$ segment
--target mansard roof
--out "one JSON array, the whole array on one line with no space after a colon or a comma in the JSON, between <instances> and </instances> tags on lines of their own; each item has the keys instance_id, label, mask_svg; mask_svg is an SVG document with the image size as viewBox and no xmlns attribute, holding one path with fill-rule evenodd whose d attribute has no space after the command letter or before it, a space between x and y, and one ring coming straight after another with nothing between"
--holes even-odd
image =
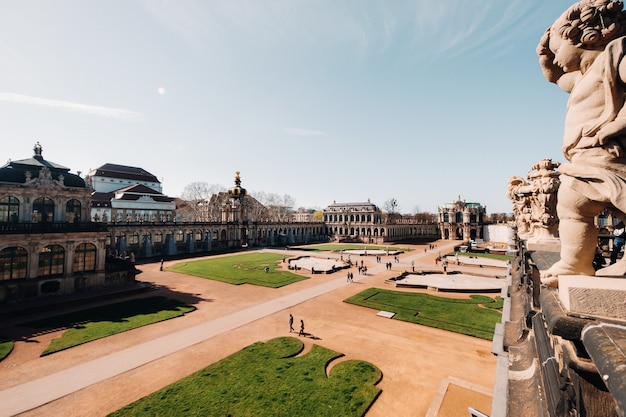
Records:
<instances>
[{"instance_id":1,"label":"mansard roof","mask_svg":"<svg viewBox=\"0 0 626 417\"><path fill-rule=\"evenodd\" d=\"M481 209L485 208L480 203L476 202L469 202L461 200L457 200L457 201L441 204L440 209L461 209L465 208L470 209Z\"/></svg>"},{"instance_id":2,"label":"mansard roof","mask_svg":"<svg viewBox=\"0 0 626 417\"><path fill-rule=\"evenodd\" d=\"M95 169L90 172L90 176L98 176L110 178L127 179L137 181L161 183L156 176L141 168L107 163Z\"/></svg>"},{"instance_id":3,"label":"mansard roof","mask_svg":"<svg viewBox=\"0 0 626 417\"><path fill-rule=\"evenodd\" d=\"M329 205L326 210L341 210L364 211L377 211L379 210L377 206L369 201L365 202L349 203L339 203L333 202L333 204Z\"/></svg>"},{"instance_id":4,"label":"mansard roof","mask_svg":"<svg viewBox=\"0 0 626 417\"><path fill-rule=\"evenodd\" d=\"M118 190L114 192L115 199L120 200L137 200L144 196L147 196L158 202L170 202L174 201L174 198L169 197L150 188L146 186L140 184L137 184Z\"/></svg>"},{"instance_id":5,"label":"mansard roof","mask_svg":"<svg viewBox=\"0 0 626 417\"><path fill-rule=\"evenodd\" d=\"M151 188L141 184L135 184L119 189L114 192L116 194L120 193L137 194L163 195L163 194Z\"/></svg>"},{"instance_id":6,"label":"mansard roof","mask_svg":"<svg viewBox=\"0 0 626 417\"><path fill-rule=\"evenodd\" d=\"M140 184L136 184L111 192L94 192L91 194L92 200L92 207L109 207L112 200L120 200L135 201L140 199L143 197L148 197L157 202L169 203L174 201L174 199L156 191L149 187Z\"/></svg>"},{"instance_id":7,"label":"mansard roof","mask_svg":"<svg viewBox=\"0 0 626 417\"><path fill-rule=\"evenodd\" d=\"M44 172L46 176L48 171L50 174L49 179L61 181L63 185L68 187L87 188L85 181L79 175L70 173L68 168L61 165L44 159L42 155L42 147L37 143L34 149L35 154L31 158L9 162L0 168L0 182L22 184L26 183L29 179L40 178L40 173Z\"/></svg>"}]
</instances>

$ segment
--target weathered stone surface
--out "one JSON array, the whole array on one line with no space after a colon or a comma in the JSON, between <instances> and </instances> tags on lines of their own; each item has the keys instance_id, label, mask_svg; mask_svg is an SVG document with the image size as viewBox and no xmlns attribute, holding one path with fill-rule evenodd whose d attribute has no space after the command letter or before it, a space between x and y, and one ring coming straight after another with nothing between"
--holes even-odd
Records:
<instances>
[{"instance_id":1,"label":"weathered stone surface","mask_svg":"<svg viewBox=\"0 0 626 417\"><path fill-rule=\"evenodd\" d=\"M626 321L626 279L617 277L592 277L575 275L573 276L563 276L559 277L559 288L558 292L560 301L568 313L586 316L606 318Z\"/></svg>"},{"instance_id":2,"label":"weathered stone surface","mask_svg":"<svg viewBox=\"0 0 626 417\"><path fill-rule=\"evenodd\" d=\"M584 345L597 368L604 382L609 390L612 394L617 405L618 414L621 416L626 416L626 327L622 326L603 323L603 324L586 327L582 334L582 340Z\"/></svg>"},{"instance_id":3,"label":"weathered stone surface","mask_svg":"<svg viewBox=\"0 0 626 417\"><path fill-rule=\"evenodd\" d=\"M572 312L612 318L616 318L626 320L626 303L623 301L626 300L626 291L596 289L584 288L570 288L570 307Z\"/></svg>"}]
</instances>

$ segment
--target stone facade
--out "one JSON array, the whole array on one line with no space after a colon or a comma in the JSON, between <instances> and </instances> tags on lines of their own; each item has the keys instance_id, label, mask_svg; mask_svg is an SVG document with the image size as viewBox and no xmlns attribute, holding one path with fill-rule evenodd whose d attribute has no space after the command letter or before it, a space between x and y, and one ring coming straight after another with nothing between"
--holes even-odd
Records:
<instances>
[{"instance_id":1,"label":"stone facade","mask_svg":"<svg viewBox=\"0 0 626 417\"><path fill-rule=\"evenodd\" d=\"M351 241L367 243L378 243L383 242L386 230L383 220L383 213L377 206L369 201L362 203L338 203L334 202L323 210L323 220L332 238L337 241Z\"/></svg>"},{"instance_id":2,"label":"stone facade","mask_svg":"<svg viewBox=\"0 0 626 417\"><path fill-rule=\"evenodd\" d=\"M374 244L381 244L385 242L396 242L404 240L434 240L439 238L439 231L435 223L418 221L408 217L404 217L398 214L392 215L384 213L374 204L369 201L362 203L338 203L334 202L323 210L323 221L332 239L341 242L354 242Z\"/></svg>"},{"instance_id":3,"label":"stone facade","mask_svg":"<svg viewBox=\"0 0 626 417\"><path fill-rule=\"evenodd\" d=\"M105 275L106 233L101 226L90 222L89 207L91 190L79 175L70 173L69 169L44 159L41 146L36 144L33 158L9 162L0 169L0 302L47 295L71 293L83 289L103 286L107 284Z\"/></svg>"},{"instance_id":4,"label":"stone facade","mask_svg":"<svg viewBox=\"0 0 626 417\"><path fill-rule=\"evenodd\" d=\"M486 214L486 208L479 203L462 201L460 196L456 201L444 204L438 208L438 221L441 238L448 240L472 240L483 239L483 226L485 222Z\"/></svg>"}]
</instances>

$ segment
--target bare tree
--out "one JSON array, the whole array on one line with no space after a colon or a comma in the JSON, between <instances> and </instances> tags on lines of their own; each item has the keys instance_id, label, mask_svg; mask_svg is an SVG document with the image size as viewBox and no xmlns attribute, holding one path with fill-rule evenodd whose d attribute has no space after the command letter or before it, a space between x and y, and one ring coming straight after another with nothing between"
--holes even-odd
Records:
<instances>
[{"instance_id":1,"label":"bare tree","mask_svg":"<svg viewBox=\"0 0 626 417\"><path fill-rule=\"evenodd\" d=\"M295 199L287 194L281 195L274 193L254 192L253 195L259 202L265 206L269 220L279 222L287 222L292 217L293 208L295 205Z\"/></svg>"},{"instance_id":2,"label":"bare tree","mask_svg":"<svg viewBox=\"0 0 626 417\"><path fill-rule=\"evenodd\" d=\"M177 210L188 221L215 221L214 216L211 212L210 207L213 207L209 204L211 195L221 192L226 189L224 186L217 184L210 185L205 182L194 182L186 185L181 194L181 199L186 201L187 204L184 210Z\"/></svg>"},{"instance_id":3,"label":"bare tree","mask_svg":"<svg viewBox=\"0 0 626 417\"><path fill-rule=\"evenodd\" d=\"M398 203L397 199L392 197L386 201L385 202L383 206L383 210L391 214L397 213L398 209Z\"/></svg>"},{"instance_id":4,"label":"bare tree","mask_svg":"<svg viewBox=\"0 0 626 417\"><path fill-rule=\"evenodd\" d=\"M435 223L436 221L436 215L432 213L426 212L419 212L414 214L414 220L423 223Z\"/></svg>"}]
</instances>

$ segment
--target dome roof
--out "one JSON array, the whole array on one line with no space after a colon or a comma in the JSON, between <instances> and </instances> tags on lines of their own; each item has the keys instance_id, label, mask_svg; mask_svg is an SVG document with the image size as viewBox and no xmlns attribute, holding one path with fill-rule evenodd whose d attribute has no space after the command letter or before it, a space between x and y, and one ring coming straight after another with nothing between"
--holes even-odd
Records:
<instances>
[{"instance_id":1,"label":"dome roof","mask_svg":"<svg viewBox=\"0 0 626 417\"><path fill-rule=\"evenodd\" d=\"M246 189L241 187L241 183L240 172L236 170L235 180L235 184L232 188L228 190L228 193L231 197L238 198L242 197L246 195Z\"/></svg>"},{"instance_id":2,"label":"dome roof","mask_svg":"<svg viewBox=\"0 0 626 417\"><path fill-rule=\"evenodd\" d=\"M9 162L0 168L0 183L12 183L23 184L34 178L41 178L41 175L50 175L49 179L61 181L66 187L87 188L85 181L79 175L70 173L68 168L50 161L45 160L42 156L42 147L38 142L34 148L34 154L31 158Z\"/></svg>"}]
</instances>

